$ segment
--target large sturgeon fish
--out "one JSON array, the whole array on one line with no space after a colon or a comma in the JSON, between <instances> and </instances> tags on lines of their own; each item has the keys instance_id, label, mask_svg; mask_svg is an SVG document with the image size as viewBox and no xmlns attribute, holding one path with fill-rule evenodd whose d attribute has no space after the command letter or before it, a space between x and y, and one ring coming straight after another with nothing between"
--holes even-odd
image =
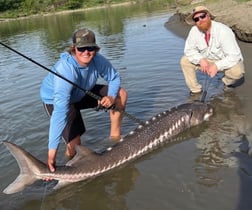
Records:
<instances>
[{"instance_id":1,"label":"large sturgeon fish","mask_svg":"<svg viewBox=\"0 0 252 210\"><path fill-rule=\"evenodd\" d=\"M15 193L23 190L27 186L35 182L36 180L48 178L58 180L58 184L53 189L57 189L63 186L71 183L89 179L100 175L104 173L136 159L155 149L164 143L167 142L180 133L191 127L199 124L208 119L213 113L213 108L207 104L199 102L192 103L186 103L173 108L171 110L160 113L144 123L139 125L135 130L124 136L116 146L102 154L97 154L82 146L76 146L77 153L73 159L67 162L65 166L56 166L56 170L53 174L49 171L47 165L39 160L29 153L20 147L10 142L4 141L3 144L5 144L15 158L20 168L20 173L16 180L9 185L3 192L7 194Z\"/></svg>"}]
</instances>

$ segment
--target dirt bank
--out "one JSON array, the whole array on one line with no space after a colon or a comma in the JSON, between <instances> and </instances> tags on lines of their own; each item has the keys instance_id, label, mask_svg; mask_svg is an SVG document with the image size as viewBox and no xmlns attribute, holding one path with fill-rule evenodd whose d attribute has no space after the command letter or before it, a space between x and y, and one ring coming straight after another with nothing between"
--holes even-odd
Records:
<instances>
[{"instance_id":1,"label":"dirt bank","mask_svg":"<svg viewBox=\"0 0 252 210\"><path fill-rule=\"evenodd\" d=\"M236 35L239 40L252 43L252 1L250 1L242 3L237 3L236 1L232 0L227 0L223 1L219 1L212 3L208 1L200 1L200 2L196 4L192 4L185 6L178 6L177 8L177 12L171 19L171 21L179 20L183 22L185 17L190 13L195 6L199 5L203 5L209 8L210 11L216 16L215 20L223 23L227 25L231 28L232 28ZM170 23L167 23L168 28ZM197 1L193 1L191 2L195 2Z\"/></svg>"}]
</instances>

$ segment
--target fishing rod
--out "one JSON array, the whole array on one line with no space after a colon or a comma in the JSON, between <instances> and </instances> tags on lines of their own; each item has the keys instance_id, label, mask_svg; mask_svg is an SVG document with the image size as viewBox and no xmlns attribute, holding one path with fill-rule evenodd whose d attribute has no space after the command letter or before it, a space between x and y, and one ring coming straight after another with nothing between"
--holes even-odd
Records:
<instances>
[{"instance_id":1,"label":"fishing rod","mask_svg":"<svg viewBox=\"0 0 252 210\"><path fill-rule=\"evenodd\" d=\"M59 74L56 72L55 72L43 65L30 58L14 49L5 44L1 42L0 43L1 45L12 51L28 60L44 69L58 77L66 81L71 84L75 87L81 90L86 94L97 100L101 100L101 97L95 94L88 90L86 90L81 87L75 83ZM116 111L118 111L129 118L136 122L140 124L145 124L142 121L132 115L121 109L119 109L115 107L111 108Z\"/></svg>"},{"instance_id":2,"label":"fishing rod","mask_svg":"<svg viewBox=\"0 0 252 210\"><path fill-rule=\"evenodd\" d=\"M206 94L207 96L207 91L205 90L204 89L200 102L204 103L205 102Z\"/></svg>"}]
</instances>

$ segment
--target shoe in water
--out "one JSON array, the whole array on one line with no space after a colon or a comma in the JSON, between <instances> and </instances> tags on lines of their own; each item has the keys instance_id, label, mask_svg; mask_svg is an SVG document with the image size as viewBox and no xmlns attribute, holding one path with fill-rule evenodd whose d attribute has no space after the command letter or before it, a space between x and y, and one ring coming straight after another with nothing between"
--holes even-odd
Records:
<instances>
[{"instance_id":1,"label":"shoe in water","mask_svg":"<svg viewBox=\"0 0 252 210\"><path fill-rule=\"evenodd\" d=\"M244 76L240 78L241 79L236 80L234 84L227 85L225 83L224 86L223 90L226 91L234 90L235 88L241 86L245 81L245 77Z\"/></svg>"},{"instance_id":2,"label":"shoe in water","mask_svg":"<svg viewBox=\"0 0 252 210\"><path fill-rule=\"evenodd\" d=\"M192 96L202 94L203 91L201 90L197 92L194 92L190 91L190 94L189 92L190 96Z\"/></svg>"}]
</instances>

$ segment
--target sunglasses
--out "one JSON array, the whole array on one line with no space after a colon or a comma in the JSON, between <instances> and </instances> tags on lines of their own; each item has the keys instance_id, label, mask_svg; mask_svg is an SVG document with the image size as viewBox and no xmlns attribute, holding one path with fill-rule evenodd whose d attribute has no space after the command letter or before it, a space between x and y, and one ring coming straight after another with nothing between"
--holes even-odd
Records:
<instances>
[{"instance_id":1,"label":"sunglasses","mask_svg":"<svg viewBox=\"0 0 252 210\"><path fill-rule=\"evenodd\" d=\"M201 19L205 19L207 15L206 13L203 14L197 17L193 18L193 19L195 23L199 21Z\"/></svg>"},{"instance_id":2,"label":"sunglasses","mask_svg":"<svg viewBox=\"0 0 252 210\"><path fill-rule=\"evenodd\" d=\"M92 46L88 46L90 47L80 47L76 49L80 52L85 52L87 50L89 52L95 51L96 49L96 47Z\"/></svg>"}]
</instances>

